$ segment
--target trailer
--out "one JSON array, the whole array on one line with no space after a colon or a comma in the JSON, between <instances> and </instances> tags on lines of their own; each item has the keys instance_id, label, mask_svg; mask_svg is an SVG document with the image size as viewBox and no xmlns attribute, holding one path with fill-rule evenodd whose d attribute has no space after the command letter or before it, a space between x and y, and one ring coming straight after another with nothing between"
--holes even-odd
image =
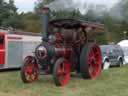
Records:
<instances>
[{"instance_id":1,"label":"trailer","mask_svg":"<svg viewBox=\"0 0 128 96\"><path fill-rule=\"evenodd\" d=\"M10 31L4 30L0 30L0 69L5 69L20 68L23 60L25 56L32 53L33 52L34 52L35 47L41 42L41 38L40 34L36 34L28 32L20 32Z\"/></svg>"}]
</instances>

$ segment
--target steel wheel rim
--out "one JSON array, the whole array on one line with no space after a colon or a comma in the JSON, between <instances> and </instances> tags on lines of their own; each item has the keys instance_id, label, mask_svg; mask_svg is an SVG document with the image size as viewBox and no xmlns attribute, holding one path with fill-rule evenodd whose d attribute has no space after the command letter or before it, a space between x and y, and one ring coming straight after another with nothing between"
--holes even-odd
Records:
<instances>
[{"instance_id":1,"label":"steel wheel rim","mask_svg":"<svg viewBox=\"0 0 128 96\"><path fill-rule=\"evenodd\" d=\"M61 86L63 86L67 85L68 81L69 83L70 77L70 72L71 68L70 70L70 65L67 61L63 61L65 62L61 63L58 69L57 73L58 79L60 83Z\"/></svg>"},{"instance_id":2,"label":"steel wheel rim","mask_svg":"<svg viewBox=\"0 0 128 96\"><path fill-rule=\"evenodd\" d=\"M88 56L88 65L90 77L93 79L95 79L100 75L101 69L102 60L101 57L101 52L99 47L95 44L91 49Z\"/></svg>"},{"instance_id":3,"label":"steel wheel rim","mask_svg":"<svg viewBox=\"0 0 128 96\"><path fill-rule=\"evenodd\" d=\"M38 80L38 71L37 73L38 69L38 65L36 64L31 63L33 62L28 62L26 65L25 69L25 73L26 81L29 83L31 83Z\"/></svg>"}]
</instances>

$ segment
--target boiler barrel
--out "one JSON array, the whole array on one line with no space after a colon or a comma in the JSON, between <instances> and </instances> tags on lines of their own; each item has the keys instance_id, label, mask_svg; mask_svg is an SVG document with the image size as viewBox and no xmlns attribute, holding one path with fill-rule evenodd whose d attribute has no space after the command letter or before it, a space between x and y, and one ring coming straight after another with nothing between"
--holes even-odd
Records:
<instances>
[{"instance_id":1,"label":"boiler barrel","mask_svg":"<svg viewBox=\"0 0 128 96\"><path fill-rule=\"evenodd\" d=\"M72 52L72 48L61 47L59 48L55 48L55 52L57 56L68 57L70 57Z\"/></svg>"}]
</instances>

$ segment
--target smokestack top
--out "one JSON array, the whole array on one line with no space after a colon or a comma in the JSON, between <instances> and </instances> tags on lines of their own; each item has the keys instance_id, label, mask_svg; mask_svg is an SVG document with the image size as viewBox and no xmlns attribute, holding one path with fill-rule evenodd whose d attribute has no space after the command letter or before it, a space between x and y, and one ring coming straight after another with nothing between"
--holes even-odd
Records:
<instances>
[{"instance_id":1,"label":"smokestack top","mask_svg":"<svg viewBox=\"0 0 128 96\"><path fill-rule=\"evenodd\" d=\"M48 14L50 10L48 7L43 7L41 10L42 13L44 14Z\"/></svg>"}]
</instances>

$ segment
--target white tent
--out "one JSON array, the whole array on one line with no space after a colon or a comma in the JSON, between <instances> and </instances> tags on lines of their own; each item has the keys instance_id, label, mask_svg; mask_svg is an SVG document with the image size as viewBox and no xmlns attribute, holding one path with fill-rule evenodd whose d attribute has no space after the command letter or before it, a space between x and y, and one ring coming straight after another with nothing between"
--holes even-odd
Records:
<instances>
[{"instance_id":1,"label":"white tent","mask_svg":"<svg viewBox=\"0 0 128 96\"><path fill-rule=\"evenodd\" d=\"M122 47L128 47L128 40L123 40L119 42L118 45L120 45Z\"/></svg>"}]
</instances>

